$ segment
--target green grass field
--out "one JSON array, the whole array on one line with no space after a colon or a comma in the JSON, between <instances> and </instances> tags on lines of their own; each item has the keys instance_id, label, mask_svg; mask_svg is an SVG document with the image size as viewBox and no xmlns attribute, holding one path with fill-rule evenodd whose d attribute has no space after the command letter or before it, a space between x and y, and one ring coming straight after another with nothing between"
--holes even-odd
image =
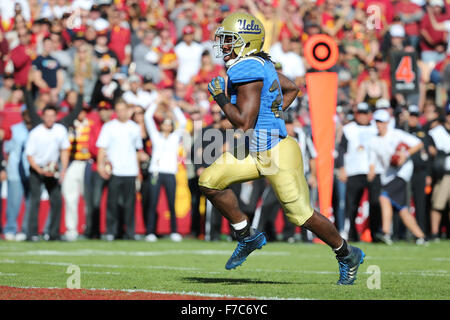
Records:
<instances>
[{"instance_id":1,"label":"green grass field","mask_svg":"<svg viewBox=\"0 0 450 320\"><path fill-rule=\"evenodd\" d=\"M366 254L365 262L360 267L356 284L352 286L337 286L338 266L334 255L327 246L318 244L290 244L278 242L268 243L263 249L253 253L241 267L231 271L225 270L224 266L237 243L227 242L207 242L195 240L186 240L176 243L163 239L155 243L148 243L141 241L117 241L113 242L97 241L23 243L0 241L0 286L52 288L65 288L69 276L66 272L69 265L79 265L81 272L81 288L144 290L173 293L195 293L206 295L265 298L312 299L450 299L450 241L442 241L426 247L417 246L411 243L399 242L392 246L364 243L359 244ZM380 271L380 289L369 289L367 283L375 276L367 269L374 264Z\"/></svg>"}]
</instances>

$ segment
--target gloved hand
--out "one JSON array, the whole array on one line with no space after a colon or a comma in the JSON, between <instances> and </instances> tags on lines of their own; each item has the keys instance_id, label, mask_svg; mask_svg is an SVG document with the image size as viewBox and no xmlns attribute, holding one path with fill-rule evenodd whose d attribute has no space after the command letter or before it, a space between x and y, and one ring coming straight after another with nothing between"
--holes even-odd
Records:
<instances>
[{"instance_id":1,"label":"gloved hand","mask_svg":"<svg viewBox=\"0 0 450 320\"><path fill-rule=\"evenodd\" d=\"M209 84L208 85L208 89L210 93L214 100L218 103L220 107L222 107L228 103L229 103L229 99L226 97L225 92L225 80L223 77L219 76L214 78L213 78Z\"/></svg>"}]
</instances>

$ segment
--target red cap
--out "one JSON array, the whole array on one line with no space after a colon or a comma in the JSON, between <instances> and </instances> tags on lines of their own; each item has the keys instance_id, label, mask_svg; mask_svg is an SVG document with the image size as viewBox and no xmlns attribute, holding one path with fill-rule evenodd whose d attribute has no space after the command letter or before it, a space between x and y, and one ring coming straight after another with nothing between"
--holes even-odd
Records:
<instances>
[{"instance_id":1,"label":"red cap","mask_svg":"<svg viewBox=\"0 0 450 320\"><path fill-rule=\"evenodd\" d=\"M108 110L112 109L112 105L109 102L105 101L100 101L97 106L98 109L104 109Z\"/></svg>"},{"instance_id":2,"label":"red cap","mask_svg":"<svg viewBox=\"0 0 450 320\"><path fill-rule=\"evenodd\" d=\"M188 25L184 27L183 30L183 35L189 34L193 34L195 31L194 27L190 25Z\"/></svg>"}]
</instances>

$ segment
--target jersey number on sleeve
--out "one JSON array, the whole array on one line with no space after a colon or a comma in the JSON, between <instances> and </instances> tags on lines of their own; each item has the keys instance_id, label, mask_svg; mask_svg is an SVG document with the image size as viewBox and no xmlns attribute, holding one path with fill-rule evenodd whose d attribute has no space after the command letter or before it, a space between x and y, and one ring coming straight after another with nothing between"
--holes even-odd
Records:
<instances>
[{"instance_id":1,"label":"jersey number on sleeve","mask_svg":"<svg viewBox=\"0 0 450 320\"><path fill-rule=\"evenodd\" d=\"M280 104L281 106L282 100L281 89L278 81L276 80L274 80L269 90L271 92L277 91L279 93L278 94L275 99L272 103L271 108L271 110L274 114L276 118L279 118L281 114L281 111L279 110Z\"/></svg>"}]
</instances>

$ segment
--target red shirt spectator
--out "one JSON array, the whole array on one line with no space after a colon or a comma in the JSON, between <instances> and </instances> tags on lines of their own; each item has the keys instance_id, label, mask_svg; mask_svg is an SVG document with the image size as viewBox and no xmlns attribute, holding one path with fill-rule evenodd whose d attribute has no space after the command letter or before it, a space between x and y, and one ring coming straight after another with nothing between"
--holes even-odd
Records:
<instances>
[{"instance_id":1,"label":"red shirt spectator","mask_svg":"<svg viewBox=\"0 0 450 320\"><path fill-rule=\"evenodd\" d=\"M129 64L129 60L131 53L130 45L131 41L131 34L130 30L120 25L120 12L115 11L113 15L111 32L110 37L109 47L117 56L121 65Z\"/></svg>"},{"instance_id":2,"label":"red shirt spectator","mask_svg":"<svg viewBox=\"0 0 450 320\"><path fill-rule=\"evenodd\" d=\"M24 29L19 31L19 36L20 44L15 48L11 52L11 59L13 63L14 67L14 76L15 84L21 86L25 87L27 83L28 75L29 71L32 65L32 61L36 55L33 48L30 44L30 35L28 31Z\"/></svg>"},{"instance_id":3,"label":"red shirt spectator","mask_svg":"<svg viewBox=\"0 0 450 320\"><path fill-rule=\"evenodd\" d=\"M397 2L394 6L394 14L400 16L401 20L404 22L404 26L406 34L410 36L415 36L419 35L419 23L421 19L420 17L423 17L423 12L421 8L416 4L409 0L402 0ZM409 22L413 15L418 17L418 20L414 19L414 21Z\"/></svg>"},{"instance_id":4,"label":"red shirt spectator","mask_svg":"<svg viewBox=\"0 0 450 320\"><path fill-rule=\"evenodd\" d=\"M7 39L4 36L4 32L3 32L0 27L0 75L3 75L4 73L6 55L7 56L9 52L9 47Z\"/></svg>"},{"instance_id":5,"label":"red shirt spectator","mask_svg":"<svg viewBox=\"0 0 450 320\"><path fill-rule=\"evenodd\" d=\"M420 42L420 46L422 51L431 51L435 50L434 46L438 44L446 41L446 34L442 31L438 31L434 29L431 23L430 18L428 13L426 13L420 24L420 29L423 36ZM437 22L442 22L448 19L448 14L444 13L441 9L440 12L434 11L434 15Z\"/></svg>"}]
</instances>

